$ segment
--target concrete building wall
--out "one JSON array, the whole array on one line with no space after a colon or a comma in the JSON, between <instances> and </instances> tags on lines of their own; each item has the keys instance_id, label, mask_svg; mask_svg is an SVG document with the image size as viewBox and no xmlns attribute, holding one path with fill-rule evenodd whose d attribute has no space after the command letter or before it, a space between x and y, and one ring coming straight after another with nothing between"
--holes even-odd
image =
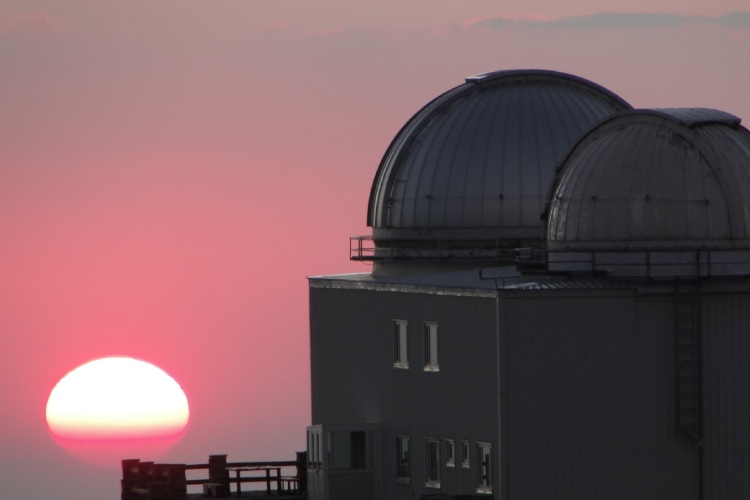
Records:
<instances>
[{"instance_id":1,"label":"concrete building wall","mask_svg":"<svg viewBox=\"0 0 750 500\"><path fill-rule=\"evenodd\" d=\"M505 332L506 392L503 398L503 411L506 421L503 450L507 465L504 498L515 500L541 498L576 499L698 499L698 457L696 444L675 427L674 305L670 301L642 300L630 292L604 294L559 292L509 296L503 300L501 330Z\"/></svg>"},{"instance_id":2,"label":"concrete building wall","mask_svg":"<svg viewBox=\"0 0 750 500\"><path fill-rule=\"evenodd\" d=\"M323 288L312 287L310 291L313 406L313 424L378 423L380 427L382 456L378 464L381 469L382 498L390 500L409 499L427 493L471 494L476 492L480 480L476 455L478 442L492 443L498 450L496 300L488 297L460 297L421 293ZM408 321L408 369L394 367L393 320ZM438 371L425 371L423 322L435 322L438 326ZM426 438L438 439L440 452L440 488L427 487ZM411 476L409 481L397 480L397 436L409 436L411 451ZM452 468L446 464L447 439L452 439L456 447L456 463ZM471 454L468 469L461 465L461 443L469 440ZM499 479L499 469L495 460L493 476Z\"/></svg>"},{"instance_id":3,"label":"concrete building wall","mask_svg":"<svg viewBox=\"0 0 750 500\"><path fill-rule=\"evenodd\" d=\"M750 362L750 295L714 293L678 298L663 287L623 290L510 290L466 296L388 290L311 288L311 338L314 424L333 425L345 429L373 423L378 441L372 445L371 495L360 498L408 500L439 490L427 486L426 438L435 438L440 444L440 491L450 494L475 494L479 483L477 442L492 444L493 493L504 500L561 499L590 500L598 499L713 500L750 498ZM694 310L702 354L703 445L678 427L678 323L687 303ZM424 371L424 321L439 324L439 372ZM393 323L393 319L408 321L408 369L394 368ZM396 480L397 436L410 436L411 450L410 481ZM455 467L446 465L446 439L452 439L456 447ZM461 446L464 439L470 442L470 467L461 467Z\"/></svg>"},{"instance_id":4,"label":"concrete building wall","mask_svg":"<svg viewBox=\"0 0 750 500\"><path fill-rule=\"evenodd\" d=\"M703 298L703 310L704 389L705 483L706 498L713 500L727 500L741 498L750 498L750 411L750 332L750 296L728 296L722 297Z\"/></svg>"}]
</instances>

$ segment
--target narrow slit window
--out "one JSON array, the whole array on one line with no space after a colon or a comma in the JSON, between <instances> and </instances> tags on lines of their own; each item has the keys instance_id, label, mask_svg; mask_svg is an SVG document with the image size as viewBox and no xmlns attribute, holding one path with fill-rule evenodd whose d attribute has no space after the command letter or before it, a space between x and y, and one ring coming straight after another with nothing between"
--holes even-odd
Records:
<instances>
[{"instance_id":1,"label":"narrow slit window","mask_svg":"<svg viewBox=\"0 0 750 500\"><path fill-rule=\"evenodd\" d=\"M406 482L410 481L410 438L407 436L397 436L397 476L398 480Z\"/></svg>"},{"instance_id":2,"label":"narrow slit window","mask_svg":"<svg viewBox=\"0 0 750 500\"><path fill-rule=\"evenodd\" d=\"M308 468L313 469L318 469L321 467L320 458L320 435L319 431L315 430L308 430Z\"/></svg>"},{"instance_id":3,"label":"narrow slit window","mask_svg":"<svg viewBox=\"0 0 750 500\"><path fill-rule=\"evenodd\" d=\"M487 493L492 492L492 446L488 443L477 443L479 470L479 485L477 489L477 493Z\"/></svg>"},{"instance_id":4,"label":"narrow slit window","mask_svg":"<svg viewBox=\"0 0 750 500\"><path fill-rule=\"evenodd\" d=\"M432 488L440 488L440 455L439 451L440 443L437 439L426 439L427 479L426 486Z\"/></svg>"},{"instance_id":5,"label":"narrow slit window","mask_svg":"<svg viewBox=\"0 0 750 500\"><path fill-rule=\"evenodd\" d=\"M461 464L463 468L470 468L470 445L468 440L462 440L462 462Z\"/></svg>"},{"instance_id":6,"label":"narrow slit window","mask_svg":"<svg viewBox=\"0 0 750 500\"><path fill-rule=\"evenodd\" d=\"M404 320L394 320L393 326L394 334L394 367L404 369L409 369L408 358L408 349L407 338L408 340L407 332L408 322Z\"/></svg>"},{"instance_id":7,"label":"narrow slit window","mask_svg":"<svg viewBox=\"0 0 750 500\"><path fill-rule=\"evenodd\" d=\"M312 469L314 464L313 459L314 455L313 434L309 429L307 432L307 465L308 469Z\"/></svg>"},{"instance_id":8,"label":"narrow slit window","mask_svg":"<svg viewBox=\"0 0 750 500\"><path fill-rule=\"evenodd\" d=\"M455 457L456 453L455 442L453 439L446 439L446 467L455 467Z\"/></svg>"},{"instance_id":9,"label":"narrow slit window","mask_svg":"<svg viewBox=\"0 0 750 500\"><path fill-rule=\"evenodd\" d=\"M438 354L438 324L433 322L424 322L424 371L439 371Z\"/></svg>"}]
</instances>

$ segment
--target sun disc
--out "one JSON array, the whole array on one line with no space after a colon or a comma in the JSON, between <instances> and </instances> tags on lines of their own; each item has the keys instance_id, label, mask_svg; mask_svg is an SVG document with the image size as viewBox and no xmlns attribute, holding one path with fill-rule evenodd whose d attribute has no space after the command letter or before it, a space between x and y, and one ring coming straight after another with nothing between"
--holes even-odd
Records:
<instances>
[{"instance_id":1,"label":"sun disc","mask_svg":"<svg viewBox=\"0 0 750 500\"><path fill-rule=\"evenodd\" d=\"M127 357L112 357L93 360L73 370L61 379L50 393L46 408L46 417L49 428L55 439L62 447L80 457L81 450L92 449L98 450L94 458L106 449L116 453L122 453L121 458L128 458L139 449L151 454L177 442L184 432L189 418L189 408L186 395L177 382L162 370L147 362Z\"/></svg>"}]
</instances>

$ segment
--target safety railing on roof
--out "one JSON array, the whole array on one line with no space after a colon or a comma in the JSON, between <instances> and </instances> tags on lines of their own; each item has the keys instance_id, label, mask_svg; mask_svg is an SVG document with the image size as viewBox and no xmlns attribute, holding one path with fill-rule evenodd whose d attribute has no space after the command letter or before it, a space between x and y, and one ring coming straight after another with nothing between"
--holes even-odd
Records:
<instances>
[{"instance_id":1,"label":"safety railing on roof","mask_svg":"<svg viewBox=\"0 0 750 500\"><path fill-rule=\"evenodd\" d=\"M375 256L376 248L372 236L355 236L350 238L350 260L361 261L369 261L376 260Z\"/></svg>"},{"instance_id":2,"label":"safety railing on roof","mask_svg":"<svg viewBox=\"0 0 750 500\"><path fill-rule=\"evenodd\" d=\"M500 260L509 261L515 260L517 251L503 246L501 239L484 241L481 247L471 242L465 243L453 240L422 240L413 242L401 240L380 241L376 244L372 236L352 236L350 240L350 260L359 261L429 260L476 261L496 261Z\"/></svg>"},{"instance_id":3,"label":"safety railing on roof","mask_svg":"<svg viewBox=\"0 0 750 500\"><path fill-rule=\"evenodd\" d=\"M464 246L455 241L432 240L413 242L394 240L380 241L376 244L372 236L350 237L350 259L356 261L436 260L467 261L490 261L515 263L519 271L525 274L534 273L562 274L581 273L600 275L661 279L676 278L705 278L715 276L750 276L750 247L739 247L723 249L674 249L654 248L622 249L572 249L550 250L535 248L508 248L501 245L501 239L479 248L470 245Z\"/></svg>"},{"instance_id":4,"label":"safety railing on roof","mask_svg":"<svg viewBox=\"0 0 750 500\"><path fill-rule=\"evenodd\" d=\"M587 273L612 276L660 279L671 278L706 278L714 276L750 276L750 248L734 248L730 249L646 249L546 250L545 255L545 268L548 273ZM523 260L518 267L523 270Z\"/></svg>"}]
</instances>

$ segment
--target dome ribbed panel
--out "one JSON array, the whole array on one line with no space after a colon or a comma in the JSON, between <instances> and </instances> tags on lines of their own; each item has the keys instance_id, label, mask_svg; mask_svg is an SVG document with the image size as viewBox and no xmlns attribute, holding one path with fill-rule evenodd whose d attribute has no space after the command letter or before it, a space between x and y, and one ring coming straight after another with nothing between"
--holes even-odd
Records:
<instances>
[{"instance_id":1,"label":"dome ribbed panel","mask_svg":"<svg viewBox=\"0 0 750 500\"><path fill-rule=\"evenodd\" d=\"M483 84L468 83L438 98L416 115L395 140L381 164L371 195L370 224L377 228L416 229L496 229L496 237L502 238L508 230L528 230L529 236L541 230L541 217L556 166L577 139L595 123L628 107L623 101L601 88L577 78L546 72L532 72L523 79L515 72L512 79L496 78Z\"/></svg>"},{"instance_id":2,"label":"dome ribbed panel","mask_svg":"<svg viewBox=\"0 0 750 500\"><path fill-rule=\"evenodd\" d=\"M684 124L659 114L634 112L614 118L594 129L576 146L563 164L550 201L547 230L548 241L572 248L585 248L588 242L623 248L639 244L684 245L690 241L715 246L719 241L745 240L750 237L750 198L742 194L750 192L750 135L745 129L714 122Z\"/></svg>"},{"instance_id":3,"label":"dome ribbed panel","mask_svg":"<svg viewBox=\"0 0 750 500\"><path fill-rule=\"evenodd\" d=\"M750 239L750 179L750 133L743 127L736 128L716 125L696 129L696 134L706 155L712 157L712 163L721 189L727 201L727 218L730 223L730 237L734 239Z\"/></svg>"}]
</instances>

